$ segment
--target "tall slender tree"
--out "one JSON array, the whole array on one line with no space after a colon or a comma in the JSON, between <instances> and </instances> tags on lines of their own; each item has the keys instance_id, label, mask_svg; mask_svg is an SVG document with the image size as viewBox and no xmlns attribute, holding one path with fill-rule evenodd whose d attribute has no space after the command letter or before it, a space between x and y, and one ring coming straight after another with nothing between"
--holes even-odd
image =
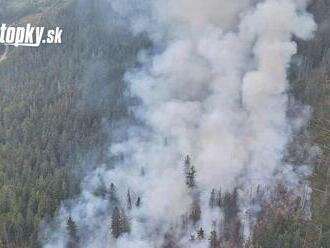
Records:
<instances>
[{"instance_id":1,"label":"tall slender tree","mask_svg":"<svg viewBox=\"0 0 330 248\"><path fill-rule=\"evenodd\" d=\"M112 206L117 206L119 203L119 199L118 199L116 186L112 183L111 182L109 194L109 199Z\"/></svg>"},{"instance_id":2,"label":"tall slender tree","mask_svg":"<svg viewBox=\"0 0 330 248\"><path fill-rule=\"evenodd\" d=\"M210 208L212 208L216 207L217 203L216 202L216 194L215 189L212 189L210 196L209 203Z\"/></svg>"},{"instance_id":3,"label":"tall slender tree","mask_svg":"<svg viewBox=\"0 0 330 248\"><path fill-rule=\"evenodd\" d=\"M130 210L132 209L132 201L130 193L130 190L128 190L127 195L127 209Z\"/></svg>"},{"instance_id":4,"label":"tall slender tree","mask_svg":"<svg viewBox=\"0 0 330 248\"><path fill-rule=\"evenodd\" d=\"M184 165L184 173L186 174L188 173L191 166L191 159L189 155L188 154L185 158Z\"/></svg>"},{"instance_id":5,"label":"tall slender tree","mask_svg":"<svg viewBox=\"0 0 330 248\"><path fill-rule=\"evenodd\" d=\"M141 199L142 198L138 197L135 205L136 205L136 206L138 209L141 205Z\"/></svg>"},{"instance_id":6,"label":"tall slender tree","mask_svg":"<svg viewBox=\"0 0 330 248\"><path fill-rule=\"evenodd\" d=\"M219 248L219 241L217 237L217 234L215 230L211 231L211 232L209 240L209 248Z\"/></svg>"},{"instance_id":7,"label":"tall slender tree","mask_svg":"<svg viewBox=\"0 0 330 248\"><path fill-rule=\"evenodd\" d=\"M72 218L71 215L68 219L67 224L67 229L68 239L67 243L66 248L78 248L79 246L79 239L78 232L76 224Z\"/></svg>"},{"instance_id":8,"label":"tall slender tree","mask_svg":"<svg viewBox=\"0 0 330 248\"><path fill-rule=\"evenodd\" d=\"M117 239L121 234L121 220L120 211L118 207L115 207L112 214L111 225L111 232L113 237Z\"/></svg>"},{"instance_id":9,"label":"tall slender tree","mask_svg":"<svg viewBox=\"0 0 330 248\"><path fill-rule=\"evenodd\" d=\"M193 166L191 166L186 175L186 186L187 184L188 188L192 188L196 186L195 180L196 172L195 167Z\"/></svg>"},{"instance_id":10,"label":"tall slender tree","mask_svg":"<svg viewBox=\"0 0 330 248\"><path fill-rule=\"evenodd\" d=\"M200 220L201 216L201 210L200 205L198 200L194 200L192 204L191 212L190 214L190 218L192 221L194 225Z\"/></svg>"},{"instance_id":11,"label":"tall slender tree","mask_svg":"<svg viewBox=\"0 0 330 248\"><path fill-rule=\"evenodd\" d=\"M117 207L115 207L112 214L111 225L111 233L113 237L117 239L118 238L124 233L129 233L130 231L130 226L128 218L124 210L125 209L120 209Z\"/></svg>"}]
</instances>

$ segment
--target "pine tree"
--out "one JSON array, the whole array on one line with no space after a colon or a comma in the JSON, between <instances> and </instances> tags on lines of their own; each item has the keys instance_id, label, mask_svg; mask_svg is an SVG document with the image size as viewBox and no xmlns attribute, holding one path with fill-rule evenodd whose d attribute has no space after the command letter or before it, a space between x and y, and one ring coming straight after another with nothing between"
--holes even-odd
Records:
<instances>
[{"instance_id":1,"label":"pine tree","mask_svg":"<svg viewBox=\"0 0 330 248\"><path fill-rule=\"evenodd\" d=\"M191 166L187 174L186 175L186 183L188 187L188 188L192 188L196 186L195 181L196 171L194 167L195 166Z\"/></svg>"},{"instance_id":2,"label":"pine tree","mask_svg":"<svg viewBox=\"0 0 330 248\"><path fill-rule=\"evenodd\" d=\"M237 203L238 199L237 189L236 188L232 194L228 192L225 195L223 199L223 203L225 222L227 223L231 221L236 218L239 211L238 202Z\"/></svg>"},{"instance_id":3,"label":"pine tree","mask_svg":"<svg viewBox=\"0 0 330 248\"><path fill-rule=\"evenodd\" d=\"M105 197L107 193L106 187L104 182L102 178L100 180L100 184L96 190L94 194L97 196L99 196L103 198L105 198Z\"/></svg>"},{"instance_id":4,"label":"pine tree","mask_svg":"<svg viewBox=\"0 0 330 248\"><path fill-rule=\"evenodd\" d=\"M116 206L119 204L119 200L117 195L117 191L115 185L112 183L111 182L109 194L109 198L111 205Z\"/></svg>"},{"instance_id":5,"label":"pine tree","mask_svg":"<svg viewBox=\"0 0 330 248\"><path fill-rule=\"evenodd\" d=\"M118 207L115 207L113 211L111 222L111 232L113 237L117 239L121 234L130 232L130 226L128 218L123 208L120 211Z\"/></svg>"},{"instance_id":6,"label":"pine tree","mask_svg":"<svg viewBox=\"0 0 330 248\"><path fill-rule=\"evenodd\" d=\"M192 188L196 186L195 181L196 171L194 166L192 165L191 164L191 159L189 155L187 155L185 159L184 166L184 172L185 176L186 184L188 187L188 188Z\"/></svg>"},{"instance_id":7,"label":"pine tree","mask_svg":"<svg viewBox=\"0 0 330 248\"><path fill-rule=\"evenodd\" d=\"M204 231L202 227L198 230L197 234L197 238L200 240L203 240L205 237Z\"/></svg>"},{"instance_id":8,"label":"pine tree","mask_svg":"<svg viewBox=\"0 0 330 248\"><path fill-rule=\"evenodd\" d=\"M212 248L219 248L219 242L217 238L217 234L215 230L214 229L211 233L209 240L209 247Z\"/></svg>"},{"instance_id":9,"label":"pine tree","mask_svg":"<svg viewBox=\"0 0 330 248\"><path fill-rule=\"evenodd\" d=\"M185 158L184 165L184 173L187 175L190 169L191 163L191 159L189 155L188 154Z\"/></svg>"},{"instance_id":10,"label":"pine tree","mask_svg":"<svg viewBox=\"0 0 330 248\"><path fill-rule=\"evenodd\" d=\"M223 207L223 200L221 188L220 189L218 192L216 202L217 200L217 206L221 208Z\"/></svg>"},{"instance_id":11,"label":"pine tree","mask_svg":"<svg viewBox=\"0 0 330 248\"><path fill-rule=\"evenodd\" d=\"M121 233L129 233L130 231L130 225L128 217L126 214L124 209L121 209L120 217Z\"/></svg>"},{"instance_id":12,"label":"pine tree","mask_svg":"<svg viewBox=\"0 0 330 248\"><path fill-rule=\"evenodd\" d=\"M121 234L121 219L120 212L118 208L119 207L115 207L112 214L111 225L111 232L113 236L113 237L117 239Z\"/></svg>"},{"instance_id":13,"label":"pine tree","mask_svg":"<svg viewBox=\"0 0 330 248\"><path fill-rule=\"evenodd\" d=\"M139 208L141 204L141 199L139 196L138 198L135 205L136 205L137 208Z\"/></svg>"},{"instance_id":14,"label":"pine tree","mask_svg":"<svg viewBox=\"0 0 330 248\"><path fill-rule=\"evenodd\" d=\"M145 173L145 169L143 166L140 171L140 176L143 177L144 177L146 172Z\"/></svg>"},{"instance_id":15,"label":"pine tree","mask_svg":"<svg viewBox=\"0 0 330 248\"><path fill-rule=\"evenodd\" d=\"M70 216L67 222L67 231L68 235L67 248L78 248L79 246L79 238L77 232L77 227L75 223L71 217L72 216Z\"/></svg>"},{"instance_id":16,"label":"pine tree","mask_svg":"<svg viewBox=\"0 0 330 248\"><path fill-rule=\"evenodd\" d=\"M215 189L212 189L210 196L209 204L210 208L212 208L216 207L217 203L216 202L216 194Z\"/></svg>"},{"instance_id":17,"label":"pine tree","mask_svg":"<svg viewBox=\"0 0 330 248\"><path fill-rule=\"evenodd\" d=\"M195 224L200 220L201 216L201 210L199 202L196 200L195 200L192 205L192 209L191 212L190 217L193 223L194 224Z\"/></svg>"},{"instance_id":18,"label":"pine tree","mask_svg":"<svg viewBox=\"0 0 330 248\"><path fill-rule=\"evenodd\" d=\"M241 240L241 225L240 220L238 214L239 214L238 199L238 190L234 189L233 193L226 193L223 199L224 221L224 239L238 244Z\"/></svg>"},{"instance_id":19,"label":"pine tree","mask_svg":"<svg viewBox=\"0 0 330 248\"><path fill-rule=\"evenodd\" d=\"M130 210L132 209L132 202L130 192L130 190L128 190L127 197L127 209Z\"/></svg>"}]
</instances>

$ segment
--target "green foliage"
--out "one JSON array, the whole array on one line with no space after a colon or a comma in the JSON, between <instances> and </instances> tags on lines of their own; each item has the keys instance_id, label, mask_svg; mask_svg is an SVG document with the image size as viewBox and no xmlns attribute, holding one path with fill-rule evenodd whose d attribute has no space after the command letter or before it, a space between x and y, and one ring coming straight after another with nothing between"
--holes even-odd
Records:
<instances>
[{"instance_id":1,"label":"green foliage","mask_svg":"<svg viewBox=\"0 0 330 248\"><path fill-rule=\"evenodd\" d=\"M275 248L282 248L303 247L304 242L306 234L304 222L301 219L298 213L294 216L288 214L284 214L279 210L271 210L271 212L264 217L261 222L257 225L254 236L254 247Z\"/></svg>"},{"instance_id":2,"label":"green foliage","mask_svg":"<svg viewBox=\"0 0 330 248\"><path fill-rule=\"evenodd\" d=\"M311 106L313 110L313 115L309 125L309 139L320 148L321 152L318 161L313 161L314 167L313 176L311 176L312 196L312 220L308 227L305 247L330 247L329 236L330 238L330 197L329 193L330 179L330 169L329 165L330 153L330 93L330 82L329 78L330 72L330 41L329 37L330 31L330 26L326 25L330 14L329 1L315 1L311 4L310 9L320 27L315 34L315 36L311 41L298 43L299 58L302 63L298 66L293 65L291 76L292 86L292 93L302 102Z\"/></svg>"},{"instance_id":3,"label":"green foliage","mask_svg":"<svg viewBox=\"0 0 330 248\"><path fill-rule=\"evenodd\" d=\"M39 48L10 48L7 59L0 63L0 235L0 247L38 247L38 231L41 220L47 221L52 218L59 207L62 200L70 198L79 192L79 167L86 161L93 163L105 162L105 152L112 133L105 129L103 123L112 124L112 120L119 120L127 116L126 104L122 99L125 88L122 78L127 67L134 64L137 51L147 43L142 39L133 39L115 29L110 34L104 27L105 17L98 14L102 1L78 1L65 5L59 5L41 15L41 25L52 27L60 26L64 29L63 44L43 46Z\"/></svg>"},{"instance_id":4,"label":"green foliage","mask_svg":"<svg viewBox=\"0 0 330 248\"><path fill-rule=\"evenodd\" d=\"M76 224L70 216L67 222L67 225L68 241L66 248L78 248L79 246L79 239L78 232Z\"/></svg>"}]
</instances>

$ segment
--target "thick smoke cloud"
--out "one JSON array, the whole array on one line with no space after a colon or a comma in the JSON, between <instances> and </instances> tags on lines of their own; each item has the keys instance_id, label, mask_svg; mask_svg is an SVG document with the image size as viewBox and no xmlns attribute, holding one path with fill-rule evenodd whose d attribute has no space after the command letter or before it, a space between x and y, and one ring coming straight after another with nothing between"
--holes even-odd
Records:
<instances>
[{"instance_id":1,"label":"thick smoke cloud","mask_svg":"<svg viewBox=\"0 0 330 248\"><path fill-rule=\"evenodd\" d=\"M200 189L203 214L202 224L211 229L214 218L219 218L219 213L214 213L206 206L211 188L221 188L228 191L240 185L242 211L250 207L244 189L251 190L259 185L272 187L278 178L287 182L289 187L297 187L301 179L308 175L308 169L302 165L299 170L293 170L291 165L284 162L285 151L297 128L288 117L288 88L287 71L292 57L296 52L296 45L292 38L310 39L316 26L312 18L305 10L307 1L297 0L231 0L196 0L142 1L126 0L112 0L113 9L126 18L134 33L145 32L153 42L153 50L141 51L139 68L129 70L124 78L130 85L129 93L141 99L141 104L133 108L136 117L144 125L128 129L128 139L120 143L112 144L110 148L110 156L120 155L124 157L112 170L103 165L84 179L81 196L63 205L54 225L56 230L51 226L44 232L48 239L43 247L61 247L65 240L65 220L70 215L75 219L84 239L84 247L100 247L112 243L118 248L141 247L160 247L161 238L191 206L191 198L187 192L183 174L183 162L185 154L190 154L197 171L197 183ZM131 189L133 197L141 196L143 203L139 209L133 209L130 214L131 224L131 233L116 240L110 237L110 208L108 201L94 195L101 182L114 183L118 189L118 195L126 196L127 190ZM189 237L188 233L180 242L184 247ZM202 241L195 246L208 247Z\"/></svg>"}]
</instances>

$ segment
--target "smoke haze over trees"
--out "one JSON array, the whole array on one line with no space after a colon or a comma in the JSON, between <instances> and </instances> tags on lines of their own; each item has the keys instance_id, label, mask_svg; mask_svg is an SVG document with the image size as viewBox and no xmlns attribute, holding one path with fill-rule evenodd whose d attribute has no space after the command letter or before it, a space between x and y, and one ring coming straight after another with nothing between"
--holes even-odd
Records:
<instances>
[{"instance_id":1,"label":"smoke haze over trees","mask_svg":"<svg viewBox=\"0 0 330 248\"><path fill-rule=\"evenodd\" d=\"M116 247L120 248L177 247L329 247L330 213L328 192L329 172L328 166L329 142L329 25L330 2L326 0L231 0L167 0L93 0L30 1L15 0L0 2L0 20L7 23L31 23L50 27L60 26L64 29L63 45L43 46L37 49L0 47L0 54L7 53L0 64L0 248L25 247Z\"/></svg>"},{"instance_id":2,"label":"smoke haze over trees","mask_svg":"<svg viewBox=\"0 0 330 248\"><path fill-rule=\"evenodd\" d=\"M147 35L152 47L142 49L138 56L138 65L127 69L123 80L127 83L129 95L138 100L130 105L136 122L129 125L124 139L110 143L108 155L111 162L89 172L82 182L82 194L62 207L52 227L43 234L46 238L45 247L57 247L67 240L62 224L69 215L73 215L77 221L86 247L97 247L105 243L119 247L202 247L211 246L240 247L250 242L258 245L260 241L252 239L253 230L265 215L274 208L284 213L289 209L300 214L303 220L309 218L309 210L306 203L310 196L307 178L312 170L306 162L299 163L299 156L293 160L285 152L308 119L309 109L295 102L288 94L289 86L286 73L292 57L296 52L296 44L293 39L311 39L316 26L311 15L306 10L308 2L300 1L213 1L197 1L193 3L182 0L169 2L157 1L110 1L111 8L127 24L134 35ZM104 219L108 219L112 212L111 229L99 224ZM295 202L299 197L302 201L300 205ZM98 197L100 186L103 197ZM291 109L295 109L295 115L290 115ZM136 207L131 207L132 197ZM92 230L94 234L84 235ZM211 191L213 199L209 199ZM275 207L277 202L283 203ZM129 189L129 196L125 197Z\"/></svg>"}]
</instances>

